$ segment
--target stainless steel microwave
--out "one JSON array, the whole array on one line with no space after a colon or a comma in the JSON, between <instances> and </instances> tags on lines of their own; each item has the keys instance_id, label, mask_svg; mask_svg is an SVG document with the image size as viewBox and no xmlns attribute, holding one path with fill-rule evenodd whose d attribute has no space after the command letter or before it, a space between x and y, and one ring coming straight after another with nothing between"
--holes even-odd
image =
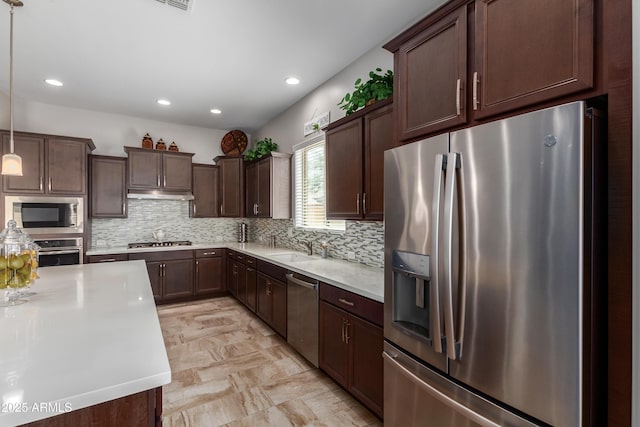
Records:
<instances>
[{"instance_id":1,"label":"stainless steel microwave","mask_svg":"<svg viewBox=\"0 0 640 427\"><path fill-rule=\"evenodd\" d=\"M12 218L16 221L17 225L30 234L83 233L83 220L84 216L83 199L79 197L52 197L30 196L5 196L5 220L7 221Z\"/></svg>"}]
</instances>

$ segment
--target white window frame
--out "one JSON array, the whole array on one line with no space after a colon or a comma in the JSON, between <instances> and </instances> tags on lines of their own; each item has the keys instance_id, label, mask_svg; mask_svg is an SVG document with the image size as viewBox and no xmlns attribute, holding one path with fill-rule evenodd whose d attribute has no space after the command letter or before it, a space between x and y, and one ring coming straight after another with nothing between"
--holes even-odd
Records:
<instances>
[{"instance_id":1,"label":"white window frame","mask_svg":"<svg viewBox=\"0 0 640 427\"><path fill-rule=\"evenodd\" d=\"M304 217L305 208L302 199L304 196L304 189L300 188L302 175L301 166L299 162L302 161L301 156L304 155L306 150L320 143L326 144L324 132L322 133L307 141L297 144L293 147L292 168L292 180L293 184L292 189L294 228L304 230L343 233L346 229L346 221L342 220L326 220L326 192L324 201L325 214L323 224L319 225L317 222L313 225L305 225L306 220ZM325 167L324 182L326 191L326 165ZM325 148L325 160L326 158L326 146Z\"/></svg>"}]
</instances>

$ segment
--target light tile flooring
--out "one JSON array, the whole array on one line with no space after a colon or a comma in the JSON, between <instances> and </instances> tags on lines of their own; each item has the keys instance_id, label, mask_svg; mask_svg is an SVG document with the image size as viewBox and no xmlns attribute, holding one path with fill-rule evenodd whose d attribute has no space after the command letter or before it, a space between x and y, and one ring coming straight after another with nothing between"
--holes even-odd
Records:
<instances>
[{"instance_id":1,"label":"light tile flooring","mask_svg":"<svg viewBox=\"0 0 640 427\"><path fill-rule=\"evenodd\" d=\"M231 297L223 297L204 301L158 307L158 311L172 372L172 383L163 388L163 425L167 427L190 426L204 427L221 426L382 426L381 422L322 372L310 364L259 319Z\"/></svg>"}]
</instances>

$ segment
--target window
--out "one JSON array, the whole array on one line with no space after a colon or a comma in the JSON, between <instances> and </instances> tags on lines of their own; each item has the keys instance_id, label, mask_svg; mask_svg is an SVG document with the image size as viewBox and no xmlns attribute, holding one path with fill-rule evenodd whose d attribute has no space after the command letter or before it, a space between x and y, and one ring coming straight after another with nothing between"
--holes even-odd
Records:
<instances>
[{"instance_id":1,"label":"window","mask_svg":"<svg viewBox=\"0 0 640 427\"><path fill-rule=\"evenodd\" d=\"M294 172L295 226L303 228L345 231L345 221L326 220L325 195L325 139L320 138L305 144L300 148L294 150Z\"/></svg>"}]
</instances>

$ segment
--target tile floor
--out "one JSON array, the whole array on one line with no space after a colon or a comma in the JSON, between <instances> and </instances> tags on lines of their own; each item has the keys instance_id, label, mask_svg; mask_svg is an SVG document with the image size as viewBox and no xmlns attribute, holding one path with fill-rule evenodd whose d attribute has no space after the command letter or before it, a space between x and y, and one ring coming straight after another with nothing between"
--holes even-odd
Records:
<instances>
[{"instance_id":1,"label":"tile floor","mask_svg":"<svg viewBox=\"0 0 640 427\"><path fill-rule=\"evenodd\" d=\"M172 383L163 388L163 423L164 427L255 426L382 426L382 422L360 404L322 372L310 364L259 319L233 298L223 297L204 301L158 307L158 313L172 371Z\"/></svg>"}]
</instances>

